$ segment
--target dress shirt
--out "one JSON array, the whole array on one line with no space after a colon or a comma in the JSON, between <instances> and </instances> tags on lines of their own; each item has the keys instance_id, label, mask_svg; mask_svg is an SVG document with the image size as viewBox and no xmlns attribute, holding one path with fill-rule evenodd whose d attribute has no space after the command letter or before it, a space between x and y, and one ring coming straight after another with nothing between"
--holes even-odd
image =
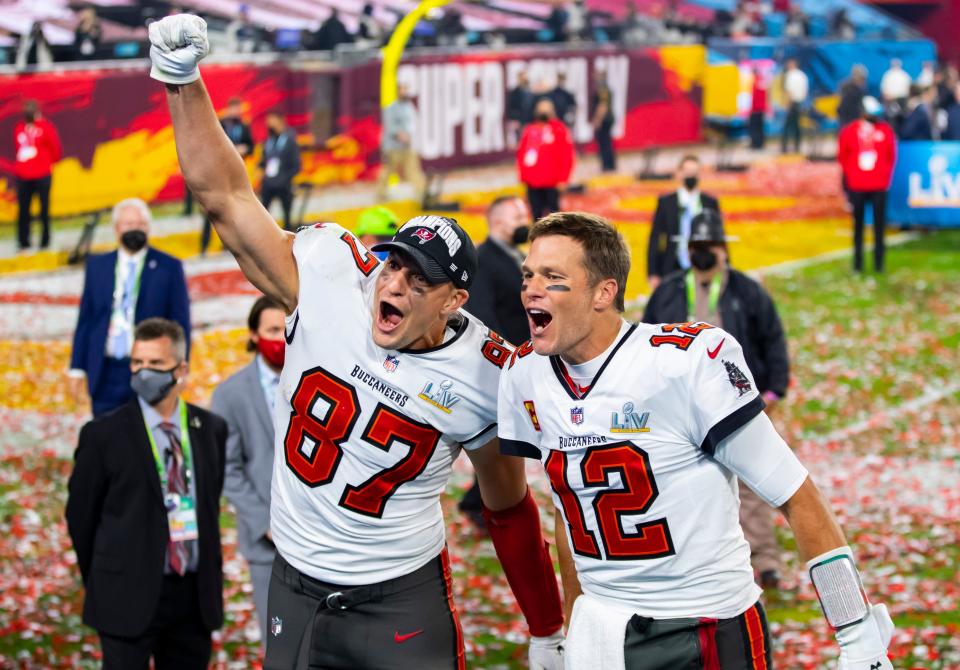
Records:
<instances>
[{"instance_id":1,"label":"dress shirt","mask_svg":"<svg viewBox=\"0 0 960 670\"><path fill-rule=\"evenodd\" d=\"M138 396L138 401L145 421L150 430L162 460L166 469L167 460L172 454L170 442L166 433L160 428L160 424L167 422L173 425L173 431L183 445L183 437L180 430L180 418L179 411L175 411L169 420L165 419L150 405ZM187 562L187 572L196 572L198 564L198 541L189 541L188 546L189 558ZM190 474L188 490L196 505L197 498L196 489L196 468L192 467ZM164 574L173 574L169 567L168 553L165 549ZM191 448L191 460L195 462L195 454L196 450ZM161 492L166 496L166 491Z\"/></svg>"},{"instance_id":2,"label":"dress shirt","mask_svg":"<svg viewBox=\"0 0 960 670\"><path fill-rule=\"evenodd\" d=\"M259 353L256 358L259 374L260 383L266 400L271 413L271 420L273 417L273 412L275 408L275 399L280 379L280 375L271 368Z\"/></svg>"},{"instance_id":3,"label":"dress shirt","mask_svg":"<svg viewBox=\"0 0 960 670\"><path fill-rule=\"evenodd\" d=\"M682 239L677 241L677 257L680 267L684 270L689 269L691 265L689 257L688 245L686 241L690 236L693 218L702 211L702 205L699 190L690 191L681 187L678 191L678 203L680 211L679 234Z\"/></svg>"},{"instance_id":4,"label":"dress shirt","mask_svg":"<svg viewBox=\"0 0 960 670\"><path fill-rule=\"evenodd\" d=\"M113 306L110 324L106 341L106 355L111 358L122 359L129 357L135 324L135 315L139 289L135 279L138 275L142 279L142 270L146 254L146 247L132 254L121 246L118 250L118 261L113 296ZM128 288L133 292L129 298L129 309L123 309L124 299L132 273L134 282Z\"/></svg>"}]
</instances>

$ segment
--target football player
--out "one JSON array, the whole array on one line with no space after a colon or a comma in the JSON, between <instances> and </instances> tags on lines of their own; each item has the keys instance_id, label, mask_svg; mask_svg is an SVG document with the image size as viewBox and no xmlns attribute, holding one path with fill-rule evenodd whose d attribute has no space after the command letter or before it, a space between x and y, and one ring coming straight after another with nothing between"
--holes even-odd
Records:
<instances>
[{"instance_id":1,"label":"football player","mask_svg":"<svg viewBox=\"0 0 960 670\"><path fill-rule=\"evenodd\" d=\"M893 626L885 607L867 601L851 551L829 508L806 471L768 420L737 341L724 331L704 323L632 324L623 319L624 291L631 261L623 238L601 217L568 211L544 217L531 228L531 249L523 267L522 297L533 339L517 349L502 374L499 401L499 436L505 453L541 459L553 489L562 575L568 603L582 589L573 603L564 660L569 668L677 669L757 669L770 667L770 638L751 569L749 549L738 522L737 476L786 516L840 648L840 668L847 670L892 669L886 653Z\"/></svg>"},{"instance_id":2,"label":"football player","mask_svg":"<svg viewBox=\"0 0 960 670\"><path fill-rule=\"evenodd\" d=\"M562 616L559 591L536 507L528 491L521 462L501 455L495 439L498 373L512 351L499 336L461 310L478 263L472 242L452 218L425 216L413 218L389 242L373 248L390 252L382 263L351 233L335 224L316 224L294 235L280 230L257 200L240 159L221 130L196 64L208 51L205 22L194 16L177 14L150 25L152 77L165 83L181 167L186 181L251 283L283 305L287 313L285 361L275 405L276 456L274 465L270 533L277 548L268 601L267 668L463 668L465 663L462 633L452 599L440 497L460 449L466 450L477 470L491 537L531 631L530 662L536 668L559 668Z\"/></svg>"}]
</instances>

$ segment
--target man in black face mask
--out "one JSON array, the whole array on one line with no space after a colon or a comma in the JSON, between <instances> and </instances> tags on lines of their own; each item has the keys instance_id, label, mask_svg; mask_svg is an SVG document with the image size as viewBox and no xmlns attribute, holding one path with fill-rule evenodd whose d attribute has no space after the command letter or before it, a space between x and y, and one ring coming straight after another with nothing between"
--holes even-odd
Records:
<instances>
[{"instance_id":1,"label":"man in black face mask","mask_svg":"<svg viewBox=\"0 0 960 670\"><path fill-rule=\"evenodd\" d=\"M727 242L734 240L725 235L721 216L715 210L704 210L693 219L687 246L691 268L668 275L649 298L643 317L645 323L674 323L702 321L725 329L741 344L746 362L769 411L786 393L789 382L789 361L783 328L772 298L758 282L730 267ZM741 524L751 548L751 559L760 584L763 588L775 588L779 582L780 552L775 540L772 509L746 486L741 486Z\"/></svg>"},{"instance_id":2,"label":"man in black face mask","mask_svg":"<svg viewBox=\"0 0 960 670\"><path fill-rule=\"evenodd\" d=\"M530 339L528 319L520 299L519 287L522 280L521 266L525 256L518 247L527 241L531 219L526 202L518 196L508 195L496 198L489 207L486 215L489 232L488 237L477 249L478 267L465 309L480 319L494 331L514 345L518 345ZM484 527L480 491L475 479L474 484L465 494L458 507L478 526Z\"/></svg>"},{"instance_id":3,"label":"man in black face mask","mask_svg":"<svg viewBox=\"0 0 960 670\"><path fill-rule=\"evenodd\" d=\"M287 127L284 117L278 112L273 111L267 114L266 121L268 136L263 145L263 152L260 164L263 174L261 188L261 201L268 212L274 199L280 199L283 213L284 229L292 230L291 214L294 196L293 191L293 181L301 169L300 151L295 133Z\"/></svg>"},{"instance_id":4,"label":"man in black face mask","mask_svg":"<svg viewBox=\"0 0 960 670\"><path fill-rule=\"evenodd\" d=\"M700 191L700 160L694 155L687 155L682 158L678 167L677 179L680 183L680 188L659 198L653 219L647 254L647 273L651 291L655 290L664 277L677 270L686 270L690 268L690 260L685 240L689 237L691 224L695 216L705 210L713 210L719 213L719 206L716 198Z\"/></svg>"},{"instance_id":5,"label":"man in black face mask","mask_svg":"<svg viewBox=\"0 0 960 670\"><path fill-rule=\"evenodd\" d=\"M113 252L89 256L87 260L77 326L74 334L70 368L71 393L79 399L90 393L94 417L126 403L132 396L129 358L135 324L149 317L163 317L179 323L189 338L190 328L189 301L183 267L178 259L147 246L151 217L149 207L140 199L130 198L114 206L112 219L120 248Z\"/></svg>"},{"instance_id":6,"label":"man in black face mask","mask_svg":"<svg viewBox=\"0 0 960 670\"><path fill-rule=\"evenodd\" d=\"M176 322L153 317L137 325L130 360L134 397L117 410L86 424L80 434L66 508L67 523L85 589L83 622L99 632L105 668L147 668L152 656L157 670L207 668L211 653L211 631L220 627L223 619L219 502L223 486L227 426L224 419L180 399L187 373L185 333Z\"/></svg>"}]
</instances>

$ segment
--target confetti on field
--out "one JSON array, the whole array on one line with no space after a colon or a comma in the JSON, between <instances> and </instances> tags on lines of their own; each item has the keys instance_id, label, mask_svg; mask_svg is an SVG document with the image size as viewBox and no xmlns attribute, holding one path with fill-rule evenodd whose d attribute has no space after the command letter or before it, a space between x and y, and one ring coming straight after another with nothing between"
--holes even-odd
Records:
<instances>
[{"instance_id":1,"label":"confetti on field","mask_svg":"<svg viewBox=\"0 0 960 670\"><path fill-rule=\"evenodd\" d=\"M767 277L764 282L778 303L790 343L793 380L788 396L771 415L835 507L856 553L870 598L887 604L898 626L890 652L898 669L960 670L960 391L957 374L960 361L960 234L940 233L891 249L887 276L851 277L848 259L820 263ZM97 668L99 648L95 634L80 623L82 589L62 515L72 454L87 408L64 385L81 274L69 270L0 279L0 579L0 668ZM776 164L756 168L748 175L712 175L704 187L719 193L740 242L733 257L740 268L758 268L847 247L848 225L840 207L839 181L831 166L817 165L787 171ZM455 502L473 476L462 458L443 502L458 605L462 616L470 668L526 668L525 628L490 544L457 512ZM254 294L229 260L188 262L195 325L189 399L205 405L215 385L246 362L244 319ZM837 650L782 519L777 530L786 563L781 591L765 596L774 642L775 667L784 670L834 669ZM225 508L223 519L226 623L215 639L214 668L260 668L258 635L244 560L238 555L232 510ZM568 204L605 213L618 222L638 258L644 258L648 220L661 185L609 179L585 196L570 197ZM529 465L529 477L542 511L551 509L547 484L537 464ZM170 251L195 249L195 240L180 236L167 242ZM630 285L634 296L645 289L641 269ZM466 216L479 217L483 204L477 201Z\"/></svg>"}]
</instances>

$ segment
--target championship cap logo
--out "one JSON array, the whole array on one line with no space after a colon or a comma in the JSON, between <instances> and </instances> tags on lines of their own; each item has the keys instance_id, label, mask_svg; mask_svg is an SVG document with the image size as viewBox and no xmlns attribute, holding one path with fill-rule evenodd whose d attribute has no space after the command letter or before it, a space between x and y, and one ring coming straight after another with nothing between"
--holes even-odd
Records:
<instances>
[{"instance_id":1,"label":"championship cap logo","mask_svg":"<svg viewBox=\"0 0 960 670\"><path fill-rule=\"evenodd\" d=\"M433 239L437 234L427 228L419 228L412 233L420 239L420 244L424 244L429 241Z\"/></svg>"}]
</instances>

